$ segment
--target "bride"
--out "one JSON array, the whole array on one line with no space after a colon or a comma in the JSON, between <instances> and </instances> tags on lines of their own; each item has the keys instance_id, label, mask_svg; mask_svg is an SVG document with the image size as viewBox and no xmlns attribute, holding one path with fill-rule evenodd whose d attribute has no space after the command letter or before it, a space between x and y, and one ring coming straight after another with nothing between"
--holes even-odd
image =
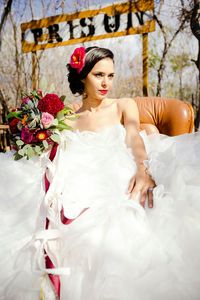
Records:
<instances>
[{"instance_id":1,"label":"bride","mask_svg":"<svg viewBox=\"0 0 200 300\"><path fill-rule=\"evenodd\" d=\"M90 300L198 300L200 292L200 171L200 160L198 152L200 143L200 133L188 134L172 138L157 134L148 136L143 132L138 134L139 120L137 107L133 99L109 99L106 94L111 90L114 76L114 62L113 53L107 49L97 47L81 48L75 49L67 66L69 85L72 93L82 95L83 100L75 121L66 120L73 130L61 132L61 142L52 161L45 155L39 159L28 161L13 161L9 153L0 156L1 168L0 176L1 212L0 295L0 300L33 300L37 299ZM46 193L44 186L44 172L50 185Z\"/></svg>"}]
</instances>

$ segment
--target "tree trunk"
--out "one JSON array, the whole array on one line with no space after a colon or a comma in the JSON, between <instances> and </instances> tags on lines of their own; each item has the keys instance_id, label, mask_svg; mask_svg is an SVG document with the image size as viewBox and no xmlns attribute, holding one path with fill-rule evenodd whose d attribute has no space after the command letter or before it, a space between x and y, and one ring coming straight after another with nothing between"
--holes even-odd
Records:
<instances>
[{"instance_id":1,"label":"tree trunk","mask_svg":"<svg viewBox=\"0 0 200 300\"><path fill-rule=\"evenodd\" d=\"M194 7L193 12L191 16L190 25L192 32L194 35L198 40L198 54L197 59L198 60L194 61L196 66L198 70L198 85L200 89L200 11L200 0L194 0ZM196 113L195 122L195 129L198 130L200 122L200 91L198 94L198 108Z\"/></svg>"},{"instance_id":2,"label":"tree trunk","mask_svg":"<svg viewBox=\"0 0 200 300\"><path fill-rule=\"evenodd\" d=\"M0 48L1 46L1 39L2 41L1 37L3 26L9 13L11 10L11 8L13 0L8 0L7 4L6 5L2 14L0 25Z\"/></svg>"},{"instance_id":3,"label":"tree trunk","mask_svg":"<svg viewBox=\"0 0 200 300\"><path fill-rule=\"evenodd\" d=\"M6 115L7 115L9 111L6 100L4 96L2 91L0 89L0 103L2 107L2 122L3 124L6 123Z\"/></svg>"},{"instance_id":4,"label":"tree trunk","mask_svg":"<svg viewBox=\"0 0 200 300\"><path fill-rule=\"evenodd\" d=\"M168 52L171 47L173 42L180 31L182 31L187 20L187 18L183 18L180 23L179 26L170 39L168 37L165 27L160 19L155 15L154 14L154 18L159 26L163 36L164 42L164 48L162 56L159 67L157 72L158 76L158 79L156 96L161 96L162 82L163 77L164 73L166 58Z\"/></svg>"},{"instance_id":5,"label":"tree trunk","mask_svg":"<svg viewBox=\"0 0 200 300\"><path fill-rule=\"evenodd\" d=\"M180 70L179 75L179 80L180 84L179 95L180 99L183 100L183 86L182 82L183 70Z\"/></svg>"},{"instance_id":6,"label":"tree trunk","mask_svg":"<svg viewBox=\"0 0 200 300\"><path fill-rule=\"evenodd\" d=\"M160 62L159 68L157 72L158 76L158 80L157 87L156 96L161 96L161 87L162 89L161 85L164 73L165 65L166 56L168 51L167 43L165 42L163 54Z\"/></svg>"}]
</instances>

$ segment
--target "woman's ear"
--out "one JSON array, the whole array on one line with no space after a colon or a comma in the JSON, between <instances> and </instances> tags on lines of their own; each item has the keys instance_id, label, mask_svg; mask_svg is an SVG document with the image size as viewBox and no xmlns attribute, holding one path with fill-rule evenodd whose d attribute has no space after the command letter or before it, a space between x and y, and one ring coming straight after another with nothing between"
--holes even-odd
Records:
<instances>
[{"instance_id":1,"label":"woman's ear","mask_svg":"<svg viewBox=\"0 0 200 300\"><path fill-rule=\"evenodd\" d=\"M81 81L84 85L85 83L85 79L82 79Z\"/></svg>"}]
</instances>

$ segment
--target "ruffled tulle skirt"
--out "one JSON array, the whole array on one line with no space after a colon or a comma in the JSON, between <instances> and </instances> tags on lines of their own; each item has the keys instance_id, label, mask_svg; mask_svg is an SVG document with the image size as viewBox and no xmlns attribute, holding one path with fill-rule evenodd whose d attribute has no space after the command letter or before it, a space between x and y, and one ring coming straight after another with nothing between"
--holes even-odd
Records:
<instances>
[{"instance_id":1,"label":"ruffled tulle skirt","mask_svg":"<svg viewBox=\"0 0 200 300\"><path fill-rule=\"evenodd\" d=\"M136 165L130 150L125 145L125 129L120 125L95 132L64 132L61 136L62 142L57 151L55 159L51 163L46 157L28 162L24 160L15 163L9 155L1 155L0 160L4 171L1 175L1 244L0 265L2 271L0 277L1 288L0 299L12 300L34 299L55 299L59 297L63 300L115 300L195 300L199 299L200 291L200 162L199 154L200 134L185 135L173 138L160 135L147 136L142 133L149 158L149 169L157 185L154 191L154 208L142 207L139 203L139 193L134 200L130 200L126 192L130 178L136 173ZM44 191L44 175L45 171L50 184L48 192ZM50 265L46 263L45 257L49 259ZM46 269L51 265L52 270Z\"/></svg>"}]
</instances>

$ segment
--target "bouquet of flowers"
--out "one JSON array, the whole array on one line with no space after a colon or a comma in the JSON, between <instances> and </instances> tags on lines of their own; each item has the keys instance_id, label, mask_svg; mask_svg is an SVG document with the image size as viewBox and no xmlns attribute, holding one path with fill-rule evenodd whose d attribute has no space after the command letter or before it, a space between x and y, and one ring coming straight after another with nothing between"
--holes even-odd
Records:
<instances>
[{"instance_id":1,"label":"bouquet of flowers","mask_svg":"<svg viewBox=\"0 0 200 300\"><path fill-rule=\"evenodd\" d=\"M63 96L59 98L56 94L47 94L43 97L41 91L33 91L29 94L25 94L20 105L19 109L10 112L7 117L10 128L11 136L11 144L16 151L13 159L18 160L24 157L28 159L34 156L40 156L45 151L49 150L52 146L52 144L60 142L59 135L59 131L66 129L71 131L71 127L67 125L64 121L67 118L71 119L76 118L74 111L69 106L65 106L63 101L65 97Z\"/></svg>"}]
</instances>

